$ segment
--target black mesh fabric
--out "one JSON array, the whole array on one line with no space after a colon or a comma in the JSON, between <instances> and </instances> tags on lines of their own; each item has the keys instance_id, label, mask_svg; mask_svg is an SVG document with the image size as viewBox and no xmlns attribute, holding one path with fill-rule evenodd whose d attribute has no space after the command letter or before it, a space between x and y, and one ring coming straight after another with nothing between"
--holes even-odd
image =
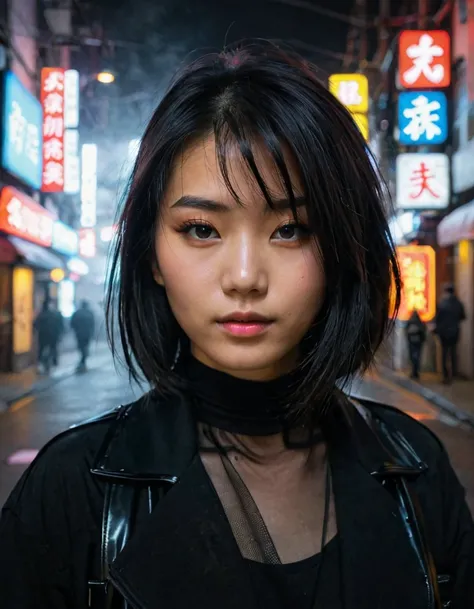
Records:
<instances>
[{"instance_id":1,"label":"black mesh fabric","mask_svg":"<svg viewBox=\"0 0 474 609\"><path fill-rule=\"evenodd\" d=\"M219 497L237 543L244 558L261 563L278 565L282 562L264 520L250 491L231 461L236 458L251 458L245 451L245 447L239 441L238 437L221 431L204 424L199 424L198 429L201 454L204 458L204 463ZM312 434L303 441L303 434L307 435L307 431L295 432L295 444L301 450L321 441L321 437L318 433ZM327 523L322 526L323 531L321 543L321 550L326 543ZM325 495L325 503L328 504L330 490L326 484ZM203 456L213 454L217 457L211 461ZM328 518L328 505L326 505L324 520ZM327 460L325 456L325 469L329 472Z\"/></svg>"}]
</instances>

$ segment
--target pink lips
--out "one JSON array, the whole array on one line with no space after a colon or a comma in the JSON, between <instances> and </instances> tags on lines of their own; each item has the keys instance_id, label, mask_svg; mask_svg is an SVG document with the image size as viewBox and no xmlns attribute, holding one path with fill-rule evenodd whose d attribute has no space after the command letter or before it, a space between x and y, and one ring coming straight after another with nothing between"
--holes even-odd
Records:
<instances>
[{"instance_id":1,"label":"pink lips","mask_svg":"<svg viewBox=\"0 0 474 609\"><path fill-rule=\"evenodd\" d=\"M266 331L273 322L273 320L254 312L241 312L237 311L218 320L219 326L228 333L234 336L249 337L258 335Z\"/></svg>"},{"instance_id":2,"label":"pink lips","mask_svg":"<svg viewBox=\"0 0 474 609\"><path fill-rule=\"evenodd\" d=\"M247 321L229 321L220 323L221 327L227 332L235 336L255 336L264 332L270 326L272 322L265 322L257 321L253 322Z\"/></svg>"}]
</instances>

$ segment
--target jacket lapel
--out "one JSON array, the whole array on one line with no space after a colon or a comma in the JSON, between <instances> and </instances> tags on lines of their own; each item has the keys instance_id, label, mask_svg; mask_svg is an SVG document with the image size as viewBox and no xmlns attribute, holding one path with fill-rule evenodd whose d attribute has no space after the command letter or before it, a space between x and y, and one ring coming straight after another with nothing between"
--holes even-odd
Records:
<instances>
[{"instance_id":1,"label":"jacket lapel","mask_svg":"<svg viewBox=\"0 0 474 609\"><path fill-rule=\"evenodd\" d=\"M110 569L111 581L136 609L179 609L190 606L212 609L256 609L256 604L247 570L217 495L198 456L196 456L189 467L141 525Z\"/></svg>"},{"instance_id":2,"label":"jacket lapel","mask_svg":"<svg viewBox=\"0 0 474 609\"><path fill-rule=\"evenodd\" d=\"M373 474L386 463L387 455L359 414L354 413L349 434L341 419L337 422L330 457L341 551L341 564L344 604L347 609L428 609L428 601L426 583L415 552L411 547L408 534L398 509L397 501Z\"/></svg>"}]
</instances>

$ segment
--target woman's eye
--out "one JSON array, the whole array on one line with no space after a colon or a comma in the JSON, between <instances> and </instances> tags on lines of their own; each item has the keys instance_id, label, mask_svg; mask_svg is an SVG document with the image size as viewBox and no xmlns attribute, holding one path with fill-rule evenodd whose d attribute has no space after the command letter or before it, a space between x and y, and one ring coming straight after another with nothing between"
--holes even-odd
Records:
<instances>
[{"instance_id":1,"label":"woman's eye","mask_svg":"<svg viewBox=\"0 0 474 609\"><path fill-rule=\"evenodd\" d=\"M272 237L278 240L289 241L297 241L301 239L304 235L304 227L296 224L288 224L278 228L274 233Z\"/></svg>"},{"instance_id":2,"label":"woman's eye","mask_svg":"<svg viewBox=\"0 0 474 609\"><path fill-rule=\"evenodd\" d=\"M191 226L188 226L186 231L188 235L195 239L200 240L207 240L212 239L218 237L217 231L210 226L203 224L195 224Z\"/></svg>"}]
</instances>

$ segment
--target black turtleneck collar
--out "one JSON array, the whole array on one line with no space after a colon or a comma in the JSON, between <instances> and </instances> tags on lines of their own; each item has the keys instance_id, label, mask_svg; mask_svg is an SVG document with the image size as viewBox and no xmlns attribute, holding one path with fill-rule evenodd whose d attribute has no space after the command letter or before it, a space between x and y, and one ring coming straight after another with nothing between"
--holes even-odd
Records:
<instances>
[{"instance_id":1,"label":"black turtleneck collar","mask_svg":"<svg viewBox=\"0 0 474 609\"><path fill-rule=\"evenodd\" d=\"M195 406L196 417L199 421L232 433L258 436L271 435L281 432L289 423L287 415L289 400L296 388L301 374L296 371L269 381L257 381L240 379L207 366L188 354L178 365L179 372L186 378Z\"/></svg>"}]
</instances>

